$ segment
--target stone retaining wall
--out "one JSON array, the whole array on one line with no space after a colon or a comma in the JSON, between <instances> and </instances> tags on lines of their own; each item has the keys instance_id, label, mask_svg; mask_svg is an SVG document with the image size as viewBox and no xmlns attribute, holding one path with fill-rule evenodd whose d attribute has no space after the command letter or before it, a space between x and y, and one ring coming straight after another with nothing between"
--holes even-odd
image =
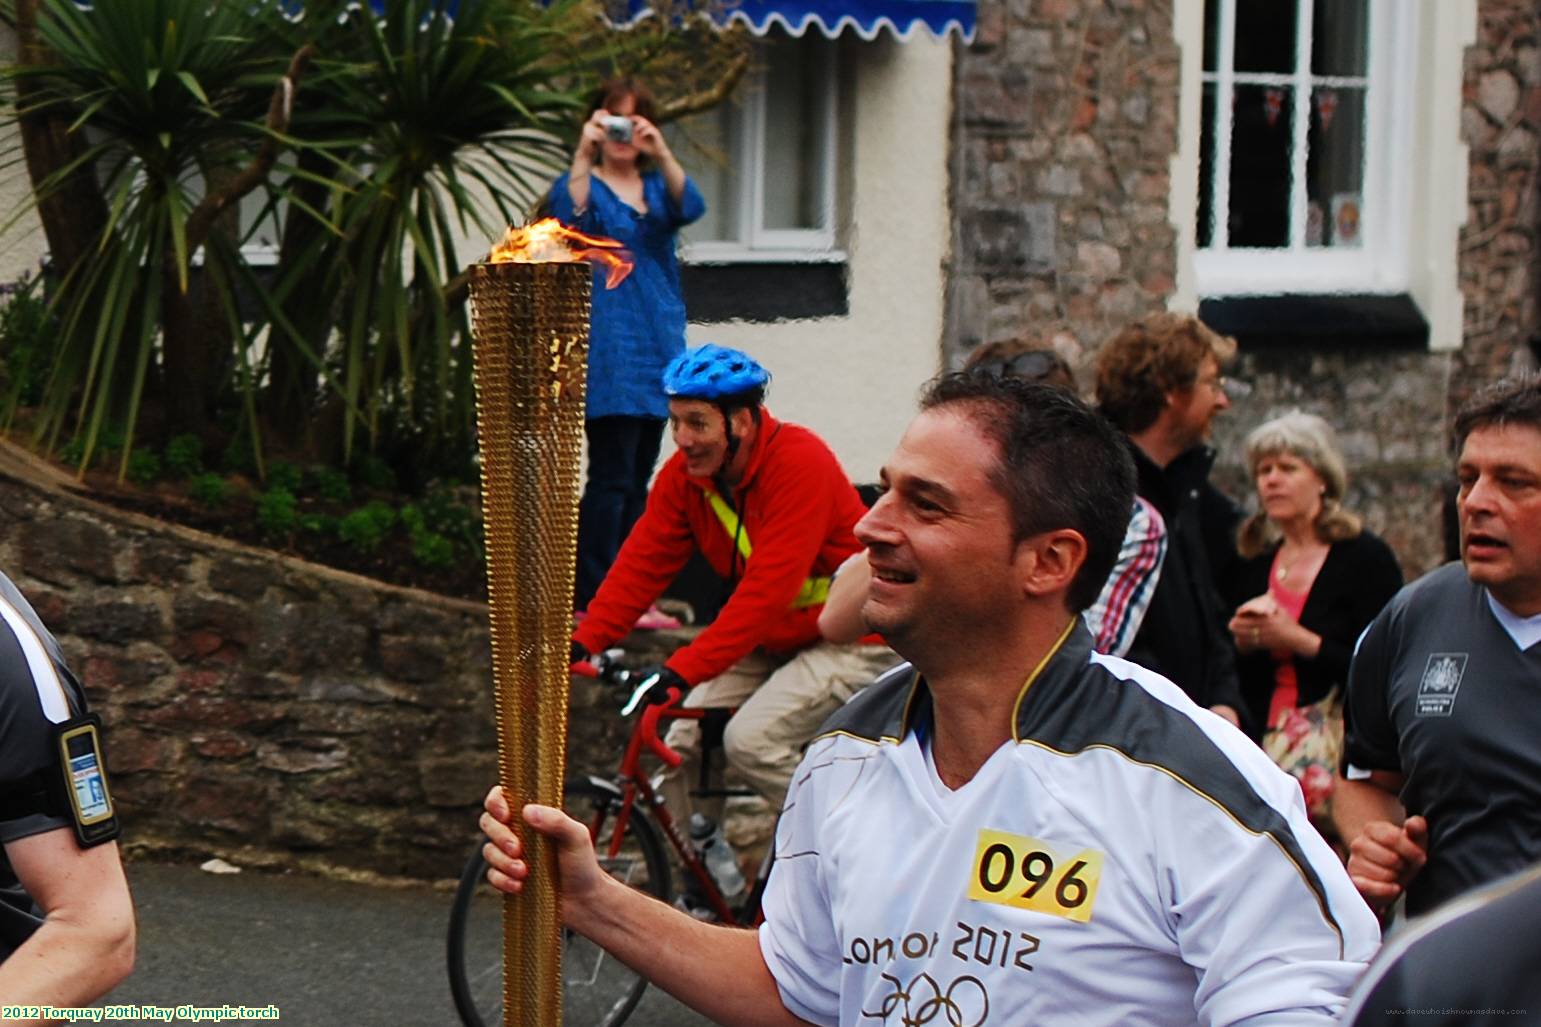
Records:
<instances>
[{"instance_id":1,"label":"stone retaining wall","mask_svg":"<svg viewBox=\"0 0 1541 1027\"><path fill-rule=\"evenodd\" d=\"M216 854L238 864L432 878L455 876L473 841L480 798L496 775L486 608L328 570L102 506L78 495L15 449L0 442L0 513L5 519L0 562L54 633L108 727L108 756L130 851L203 859ZM614 769L624 737L614 699L587 681L574 687L569 769L591 772ZM679 638L657 637L650 644L669 647Z\"/></svg>"}]
</instances>

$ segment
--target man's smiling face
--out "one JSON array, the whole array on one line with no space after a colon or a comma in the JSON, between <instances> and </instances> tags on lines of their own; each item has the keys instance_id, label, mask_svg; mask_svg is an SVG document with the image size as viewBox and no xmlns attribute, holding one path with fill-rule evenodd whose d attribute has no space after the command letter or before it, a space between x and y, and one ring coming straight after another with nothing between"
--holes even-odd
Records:
<instances>
[{"instance_id":1,"label":"man's smiling face","mask_svg":"<svg viewBox=\"0 0 1541 1027\"><path fill-rule=\"evenodd\" d=\"M911 425L880 475L886 491L856 528L857 538L868 547L873 579L861 613L871 629L883 634L902 655L913 641L929 642L931 634L950 634L958 626L978 627L1021 601L1010 569L1015 550L1009 504L990 479L999 460L998 447L959 409L943 407L922 412Z\"/></svg>"}]
</instances>

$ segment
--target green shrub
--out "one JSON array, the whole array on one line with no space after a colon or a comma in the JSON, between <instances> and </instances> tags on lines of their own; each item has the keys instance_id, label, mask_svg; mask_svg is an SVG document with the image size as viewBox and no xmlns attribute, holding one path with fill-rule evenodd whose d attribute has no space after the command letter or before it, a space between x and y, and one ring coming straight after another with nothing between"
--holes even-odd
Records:
<instances>
[{"instance_id":1,"label":"green shrub","mask_svg":"<svg viewBox=\"0 0 1541 1027\"><path fill-rule=\"evenodd\" d=\"M115 462L117 457L123 450L125 443L125 436L121 429L113 427L104 427L98 432L93 459L103 465Z\"/></svg>"},{"instance_id":2,"label":"green shrub","mask_svg":"<svg viewBox=\"0 0 1541 1027\"><path fill-rule=\"evenodd\" d=\"M123 433L119 430L104 426L98 433L91 454L90 462L86 466L102 466L115 463L124 443ZM80 467L86 451L86 439L83 433L72 438L58 451L58 457L61 462L70 467Z\"/></svg>"},{"instance_id":3,"label":"green shrub","mask_svg":"<svg viewBox=\"0 0 1541 1027\"><path fill-rule=\"evenodd\" d=\"M300 514L299 523L300 530L308 534L325 535L333 535L337 533L339 523L339 519L333 515L315 513Z\"/></svg>"},{"instance_id":4,"label":"green shrub","mask_svg":"<svg viewBox=\"0 0 1541 1027\"><path fill-rule=\"evenodd\" d=\"M396 474L389 464L375 454L366 454L357 463L357 477L366 487L383 491L394 491L397 487Z\"/></svg>"},{"instance_id":5,"label":"green shrub","mask_svg":"<svg viewBox=\"0 0 1541 1027\"><path fill-rule=\"evenodd\" d=\"M337 503L348 503L352 497L352 489L347 477L344 473L330 467L319 466L309 469L310 485L315 494L325 500Z\"/></svg>"},{"instance_id":6,"label":"green shrub","mask_svg":"<svg viewBox=\"0 0 1541 1027\"><path fill-rule=\"evenodd\" d=\"M456 545L456 541L433 528L428 519L429 512L445 513L443 509L437 509L426 499L422 505L405 505L400 512L400 519L410 534L413 559L421 565L432 568L447 568L455 563L458 549L466 547ZM451 524L458 525L458 518L448 518ZM462 507L457 508L469 516L469 511Z\"/></svg>"},{"instance_id":7,"label":"green shrub","mask_svg":"<svg viewBox=\"0 0 1541 1027\"><path fill-rule=\"evenodd\" d=\"M221 455L221 466L227 473L252 474L256 469L256 458L248 434L242 433L234 437Z\"/></svg>"},{"instance_id":8,"label":"green shrub","mask_svg":"<svg viewBox=\"0 0 1541 1027\"><path fill-rule=\"evenodd\" d=\"M410 534L414 536L426 530L426 523L422 513L418 506L413 504L408 504L401 507L398 515L401 522Z\"/></svg>"},{"instance_id":9,"label":"green shrub","mask_svg":"<svg viewBox=\"0 0 1541 1027\"><path fill-rule=\"evenodd\" d=\"M126 469L126 478L137 485L148 485L160 476L162 466L160 458L153 451L137 448L131 452Z\"/></svg>"},{"instance_id":10,"label":"green shrub","mask_svg":"<svg viewBox=\"0 0 1541 1027\"><path fill-rule=\"evenodd\" d=\"M440 487L430 488L420 503L425 527L443 535L457 547L474 554L479 554L482 540L482 527L480 519L474 509L457 501L449 489Z\"/></svg>"},{"instance_id":11,"label":"green shrub","mask_svg":"<svg viewBox=\"0 0 1541 1027\"><path fill-rule=\"evenodd\" d=\"M213 473L201 473L192 478L188 485L188 494L195 501L208 507L221 507L229 500L230 486L223 476Z\"/></svg>"},{"instance_id":12,"label":"green shrub","mask_svg":"<svg viewBox=\"0 0 1541 1027\"><path fill-rule=\"evenodd\" d=\"M432 568L445 568L453 565L455 561L455 549L450 540L435 532L423 531L412 534L412 553L415 561L424 566Z\"/></svg>"},{"instance_id":13,"label":"green shrub","mask_svg":"<svg viewBox=\"0 0 1541 1027\"><path fill-rule=\"evenodd\" d=\"M292 493L282 488L271 488L261 493L258 499L256 514L259 525L264 534L272 538L280 538L290 536L295 530L299 523L296 499Z\"/></svg>"},{"instance_id":14,"label":"green shrub","mask_svg":"<svg viewBox=\"0 0 1541 1027\"><path fill-rule=\"evenodd\" d=\"M85 452L84 438L76 437L67 442L58 452L58 458L60 462L71 468L79 468Z\"/></svg>"},{"instance_id":15,"label":"green shrub","mask_svg":"<svg viewBox=\"0 0 1541 1027\"><path fill-rule=\"evenodd\" d=\"M384 502L373 501L342 518L337 527L339 538L361 552L373 552L377 550L397 520L397 513Z\"/></svg>"},{"instance_id":16,"label":"green shrub","mask_svg":"<svg viewBox=\"0 0 1541 1027\"><path fill-rule=\"evenodd\" d=\"M3 364L8 402L30 407L39 404L48 374L51 356L55 351L57 343L57 325L49 315L46 300L34 293L32 285L24 280L16 284L16 292L0 312L0 360Z\"/></svg>"},{"instance_id":17,"label":"green shrub","mask_svg":"<svg viewBox=\"0 0 1541 1027\"><path fill-rule=\"evenodd\" d=\"M266 483L269 489L281 489L295 495L301 492L302 476L300 469L290 462L274 460L266 466Z\"/></svg>"},{"instance_id":18,"label":"green shrub","mask_svg":"<svg viewBox=\"0 0 1541 1027\"><path fill-rule=\"evenodd\" d=\"M164 464L167 470L178 477L191 478L203 472L202 454L203 450L202 440L196 435L188 433L178 435L169 440L164 449Z\"/></svg>"}]
</instances>

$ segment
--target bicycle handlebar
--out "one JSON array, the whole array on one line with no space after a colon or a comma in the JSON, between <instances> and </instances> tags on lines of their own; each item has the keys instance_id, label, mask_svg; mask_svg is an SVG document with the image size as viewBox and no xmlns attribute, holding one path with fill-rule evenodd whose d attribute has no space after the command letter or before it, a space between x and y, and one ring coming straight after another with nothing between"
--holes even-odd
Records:
<instances>
[{"instance_id":1,"label":"bicycle handlebar","mask_svg":"<svg viewBox=\"0 0 1541 1027\"><path fill-rule=\"evenodd\" d=\"M670 768L678 767L682 762L682 757L665 743L658 733L658 722L667 710L676 707L684 695L678 687L670 687L668 700L661 704L646 704L633 730L633 746L639 742ZM570 673L624 687L633 672L611 661L580 661L570 664Z\"/></svg>"},{"instance_id":2,"label":"bicycle handlebar","mask_svg":"<svg viewBox=\"0 0 1541 1027\"><path fill-rule=\"evenodd\" d=\"M677 704L682 699L682 692L676 687L669 687L669 699L663 704L648 704L642 713L636 729L649 749L670 768L677 768L682 762L682 757L665 743L658 733L657 724L665 710Z\"/></svg>"}]
</instances>

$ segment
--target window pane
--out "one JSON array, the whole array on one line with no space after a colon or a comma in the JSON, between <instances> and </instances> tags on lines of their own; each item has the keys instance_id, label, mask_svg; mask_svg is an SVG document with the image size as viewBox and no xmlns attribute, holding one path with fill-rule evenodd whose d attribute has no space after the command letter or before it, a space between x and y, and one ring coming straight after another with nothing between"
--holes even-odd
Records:
<instances>
[{"instance_id":1,"label":"window pane","mask_svg":"<svg viewBox=\"0 0 1541 1027\"><path fill-rule=\"evenodd\" d=\"M1237 85L1234 94L1228 227L1230 247L1283 247L1288 244L1291 171L1291 136L1293 91L1287 88Z\"/></svg>"},{"instance_id":2,"label":"window pane","mask_svg":"<svg viewBox=\"0 0 1541 1027\"><path fill-rule=\"evenodd\" d=\"M772 230L823 228L825 195L824 92L828 79L824 72L829 46L822 40L807 39L771 46L767 52L764 144L763 227Z\"/></svg>"},{"instance_id":3,"label":"window pane","mask_svg":"<svg viewBox=\"0 0 1541 1027\"><path fill-rule=\"evenodd\" d=\"M1215 99L1217 88L1213 83L1206 83L1202 90L1200 152L1199 189L1197 216L1197 246L1203 249L1214 244L1214 213L1213 202L1215 166Z\"/></svg>"},{"instance_id":4,"label":"window pane","mask_svg":"<svg viewBox=\"0 0 1541 1027\"><path fill-rule=\"evenodd\" d=\"M1308 216L1307 244L1354 248L1362 243L1361 221L1365 123L1365 90L1361 88L1319 88L1313 91L1313 110L1309 129L1307 162Z\"/></svg>"},{"instance_id":5,"label":"window pane","mask_svg":"<svg viewBox=\"0 0 1541 1027\"><path fill-rule=\"evenodd\" d=\"M1312 73L1317 75L1362 76L1367 73L1368 0L1314 0L1312 56Z\"/></svg>"},{"instance_id":6,"label":"window pane","mask_svg":"<svg viewBox=\"0 0 1541 1027\"><path fill-rule=\"evenodd\" d=\"M1219 25L1222 0L1206 0L1205 4L1202 69L1211 72L1218 70L1219 36Z\"/></svg>"},{"instance_id":7,"label":"window pane","mask_svg":"<svg viewBox=\"0 0 1541 1027\"><path fill-rule=\"evenodd\" d=\"M1291 73L1295 71L1297 0L1236 0L1236 17L1234 35L1234 70L1238 72L1262 72Z\"/></svg>"},{"instance_id":8,"label":"window pane","mask_svg":"<svg viewBox=\"0 0 1541 1027\"><path fill-rule=\"evenodd\" d=\"M242 245L250 247L277 248L280 236L280 225L277 207L269 207L270 198L264 189L256 189L242 197L238 202L240 230L243 234Z\"/></svg>"},{"instance_id":9,"label":"window pane","mask_svg":"<svg viewBox=\"0 0 1541 1027\"><path fill-rule=\"evenodd\" d=\"M671 149L702 192L707 211L700 220L685 228L682 233L689 241L743 241L745 235L741 222L741 172L736 166L739 134L742 130L742 114L737 100L729 100L710 111L670 124L664 130Z\"/></svg>"}]
</instances>

